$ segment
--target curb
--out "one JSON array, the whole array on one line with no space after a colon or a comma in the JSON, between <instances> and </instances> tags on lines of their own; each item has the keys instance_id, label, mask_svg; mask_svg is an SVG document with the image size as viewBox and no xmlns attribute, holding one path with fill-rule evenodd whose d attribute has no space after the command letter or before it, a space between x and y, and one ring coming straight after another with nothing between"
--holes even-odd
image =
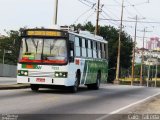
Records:
<instances>
[{"instance_id":1,"label":"curb","mask_svg":"<svg viewBox=\"0 0 160 120\"><path fill-rule=\"evenodd\" d=\"M30 88L30 85L28 84L13 84L11 85L0 85L0 90L4 90L15 89L19 89Z\"/></svg>"}]
</instances>

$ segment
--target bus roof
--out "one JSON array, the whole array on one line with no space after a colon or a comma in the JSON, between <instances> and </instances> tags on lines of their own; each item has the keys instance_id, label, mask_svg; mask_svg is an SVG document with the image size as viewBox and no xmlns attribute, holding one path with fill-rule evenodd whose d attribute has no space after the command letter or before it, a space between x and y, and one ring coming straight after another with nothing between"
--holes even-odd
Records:
<instances>
[{"instance_id":1,"label":"bus roof","mask_svg":"<svg viewBox=\"0 0 160 120\"><path fill-rule=\"evenodd\" d=\"M104 38L103 40L103 37L96 35L92 34L88 31L80 31L79 33L71 32L69 31L68 33L78 36L82 37L93 40L101 42L108 43Z\"/></svg>"},{"instance_id":2,"label":"bus roof","mask_svg":"<svg viewBox=\"0 0 160 120\"><path fill-rule=\"evenodd\" d=\"M32 36L43 36L47 37L48 35L48 37L55 36L55 37L66 36L67 31L69 34L72 34L77 36L82 37L93 40L105 43L109 43L104 39L103 38L103 37L96 35L92 34L88 31L81 31L78 33L77 33L73 31L64 30L58 29L54 29L38 28L35 28L31 29L25 29L21 32L21 36L25 37Z\"/></svg>"}]
</instances>

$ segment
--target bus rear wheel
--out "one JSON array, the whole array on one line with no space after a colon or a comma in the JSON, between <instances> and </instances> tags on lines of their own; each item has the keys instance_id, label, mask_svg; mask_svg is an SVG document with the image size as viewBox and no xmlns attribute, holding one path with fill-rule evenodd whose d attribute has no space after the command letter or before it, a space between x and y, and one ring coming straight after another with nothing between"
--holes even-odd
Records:
<instances>
[{"instance_id":1,"label":"bus rear wheel","mask_svg":"<svg viewBox=\"0 0 160 120\"><path fill-rule=\"evenodd\" d=\"M39 86L37 85L31 84L31 90L34 91L38 91L39 90Z\"/></svg>"},{"instance_id":2,"label":"bus rear wheel","mask_svg":"<svg viewBox=\"0 0 160 120\"><path fill-rule=\"evenodd\" d=\"M100 78L97 78L96 82L93 86L94 91L95 90L98 90L100 87Z\"/></svg>"},{"instance_id":3,"label":"bus rear wheel","mask_svg":"<svg viewBox=\"0 0 160 120\"><path fill-rule=\"evenodd\" d=\"M96 83L92 84L88 84L87 87L89 89L94 90L98 90L100 87L101 74L99 72L97 75Z\"/></svg>"}]
</instances>

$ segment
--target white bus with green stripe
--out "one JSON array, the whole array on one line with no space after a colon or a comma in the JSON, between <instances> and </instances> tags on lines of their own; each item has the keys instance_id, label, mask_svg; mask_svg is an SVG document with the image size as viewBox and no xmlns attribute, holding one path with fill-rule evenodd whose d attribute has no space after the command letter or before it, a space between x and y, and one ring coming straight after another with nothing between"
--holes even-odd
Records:
<instances>
[{"instance_id":1,"label":"white bus with green stripe","mask_svg":"<svg viewBox=\"0 0 160 120\"><path fill-rule=\"evenodd\" d=\"M23 83L30 84L32 90L36 91L42 87L59 88L63 87L68 88L73 92L77 92L79 85L84 85L91 89L99 89L100 82L107 82L108 70L108 42L101 37L100 36L96 36L86 31L81 31L78 33L60 30L54 29L27 29L22 31L21 35L22 39L20 51L20 56L18 64L17 83Z\"/></svg>"}]
</instances>

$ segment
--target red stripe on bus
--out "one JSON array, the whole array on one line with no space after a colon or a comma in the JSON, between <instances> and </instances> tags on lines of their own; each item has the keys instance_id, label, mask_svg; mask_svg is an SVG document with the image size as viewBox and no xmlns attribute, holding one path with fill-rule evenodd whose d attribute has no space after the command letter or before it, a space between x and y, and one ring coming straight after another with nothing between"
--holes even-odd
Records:
<instances>
[{"instance_id":1,"label":"red stripe on bus","mask_svg":"<svg viewBox=\"0 0 160 120\"><path fill-rule=\"evenodd\" d=\"M58 63L63 64L67 62L64 60L30 60L24 59L26 60L23 59L18 62L29 62L34 63L32 62L37 63Z\"/></svg>"}]
</instances>

